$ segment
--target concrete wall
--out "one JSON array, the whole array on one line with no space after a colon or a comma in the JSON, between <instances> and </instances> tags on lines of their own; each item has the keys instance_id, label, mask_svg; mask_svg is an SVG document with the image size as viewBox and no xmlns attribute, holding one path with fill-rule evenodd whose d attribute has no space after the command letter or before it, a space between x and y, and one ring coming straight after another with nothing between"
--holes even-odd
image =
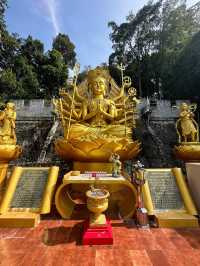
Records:
<instances>
[{"instance_id":1,"label":"concrete wall","mask_svg":"<svg viewBox=\"0 0 200 266\"><path fill-rule=\"evenodd\" d=\"M16 100L12 101L14 102L16 106L17 116L17 120L21 120L25 119L30 120L39 120L50 119L52 118L52 114L53 108L52 104L50 100L37 99L35 100Z\"/></svg>"},{"instance_id":2,"label":"concrete wall","mask_svg":"<svg viewBox=\"0 0 200 266\"><path fill-rule=\"evenodd\" d=\"M35 100L13 100L16 105L17 115L17 119L20 120L24 118L31 119L36 119L40 120L48 118L52 118L52 114L53 108L52 104L50 100L37 99ZM178 108L171 106L171 102L167 100L158 100L157 102L157 106L152 106L152 110L151 119L158 119L165 120L172 119L177 117L179 112ZM143 109L146 105L147 102L146 99L142 99L140 105L139 103L138 109L139 111ZM176 100L176 106L179 106L182 101L178 100L177 102Z\"/></svg>"},{"instance_id":3,"label":"concrete wall","mask_svg":"<svg viewBox=\"0 0 200 266\"><path fill-rule=\"evenodd\" d=\"M173 147L177 140L175 126L175 122L178 116L179 109L175 107L172 107L170 101L161 100L157 102L157 106L153 106L149 125L147 126L145 121L139 118L137 128L134 133L138 139L140 139L143 144L143 151L141 154L140 158L144 163L146 167L170 167L179 165L179 162L174 158L173 151ZM53 124L53 114L52 116L53 107L50 101L42 100L32 100L28 101L22 100L15 101L17 112L17 118L16 125L18 142L23 148L23 154L19 160L12 163L17 164L36 164L49 132ZM54 137L46 152L46 157L44 163L52 165L61 163L60 159L54 154L54 149L53 145L54 139L61 135L62 128L58 128ZM146 101L144 98L139 106L139 114L141 114L141 110L146 106ZM179 106L181 101L177 101L176 105Z\"/></svg>"}]
</instances>

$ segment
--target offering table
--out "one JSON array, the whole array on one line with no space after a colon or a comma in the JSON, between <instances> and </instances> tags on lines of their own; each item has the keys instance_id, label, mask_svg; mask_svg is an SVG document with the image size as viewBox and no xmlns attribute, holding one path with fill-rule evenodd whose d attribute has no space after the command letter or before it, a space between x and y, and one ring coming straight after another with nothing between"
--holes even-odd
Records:
<instances>
[{"instance_id":1,"label":"offering table","mask_svg":"<svg viewBox=\"0 0 200 266\"><path fill-rule=\"evenodd\" d=\"M117 212L118 217L124 218L124 219L132 217L135 211L136 191L135 187L130 183L129 179L125 175L117 177L112 177L112 175L104 173L98 175L102 176L93 177L89 174L85 173L86 174L73 175L73 171L66 174L63 178L62 183L58 188L55 197L55 201L56 207L58 211L62 218L69 219L73 212L74 208L76 204L86 204L86 199L85 192L89 189L91 185L108 190L110 194L108 211L114 212L113 211Z\"/></svg>"}]
</instances>

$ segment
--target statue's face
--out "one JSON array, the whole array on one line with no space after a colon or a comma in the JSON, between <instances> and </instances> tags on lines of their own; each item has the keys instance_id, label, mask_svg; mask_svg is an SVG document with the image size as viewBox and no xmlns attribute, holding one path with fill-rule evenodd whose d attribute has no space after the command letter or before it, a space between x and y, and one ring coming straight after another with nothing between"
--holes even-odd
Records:
<instances>
[{"instance_id":1,"label":"statue's face","mask_svg":"<svg viewBox=\"0 0 200 266\"><path fill-rule=\"evenodd\" d=\"M6 105L7 109L15 109L15 104L13 103L8 102Z\"/></svg>"},{"instance_id":2,"label":"statue's face","mask_svg":"<svg viewBox=\"0 0 200 266\"><path fill-rule=\"evenodd\" d=\"M98 77L96 78L90 82L89 86L92 91L93 95L103 95L105 92L106 87L104 79L100 77Z\"/></svg>"},{"instance_id":3,"label":"statue's face","mask_svg":"<svg viewBox=\"0 0 200 266\"><path fill-rule=\"evenodd\" d=\"M188 105L186 103L182 103L181 108L181 110L185 111L188 110Z\"/></svg>"}]
</instances>

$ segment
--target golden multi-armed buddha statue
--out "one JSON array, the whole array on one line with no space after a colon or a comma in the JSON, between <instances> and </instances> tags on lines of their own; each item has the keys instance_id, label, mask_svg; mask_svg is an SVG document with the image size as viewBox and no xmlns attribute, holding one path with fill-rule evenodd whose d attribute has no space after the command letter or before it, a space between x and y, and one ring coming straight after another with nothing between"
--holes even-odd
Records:
<instances>
[{"instance_id":1,"label":"golden multi-armed buddha statue","mask_svg":"<svg viewBox=\"0 0 200 266\"><path fill-rule=\"evenodd\" d=\"M138 101L136 97L136 89L130 88L131 82L129 77L123 77L123 70L122 73L122 88L118 87L110 75L108 70L104 68L98 67L88 72L86 80L82 82L78 87L76 83L78 72L76 73L73 85L73 92L71 93L64 89L59 90L61 98L53 101L56 112L61 120L64 132L64 137L56 140L55 145L56 152L65 159L78 161L97 162L108 162L111 154L117 152L122 160L130 159L136 156L140 150L140 142L132 140L132 127L135 127L135 121L136 105ZM125 92L126 88L128 91L127 96Z\"/></svg>"}]
</instances>

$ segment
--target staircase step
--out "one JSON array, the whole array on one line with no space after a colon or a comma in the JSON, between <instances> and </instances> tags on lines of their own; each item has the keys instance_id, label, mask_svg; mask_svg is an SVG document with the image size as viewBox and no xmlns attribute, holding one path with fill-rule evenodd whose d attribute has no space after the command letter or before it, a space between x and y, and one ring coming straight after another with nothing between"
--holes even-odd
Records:
<instances>
[{"instance_id":1,"label":"staircase step","mask_svg":"<svg viewBox=\"0 0 200 266\"><path fill-rule=\"evenodd\" d=\"M9 228L27 228L34 227L38 225L40 221L40 215L35 213L25 212L7 212L7 213L0 215L0 227Z\"/></svg>"},{"instance_id":2,"label":"staircase step","mask_svg":"<svg viewBox=\"0 0 200 266\"><path fill-rule=\"evenodd\" d=\"M172 228L186 228L186 227L190 228L194 228L199 227L198 219L195 217L185 212L175 211L168 211L164 212L155 214L156 219L159 227Z\"/></svg>"}]
</instances>

